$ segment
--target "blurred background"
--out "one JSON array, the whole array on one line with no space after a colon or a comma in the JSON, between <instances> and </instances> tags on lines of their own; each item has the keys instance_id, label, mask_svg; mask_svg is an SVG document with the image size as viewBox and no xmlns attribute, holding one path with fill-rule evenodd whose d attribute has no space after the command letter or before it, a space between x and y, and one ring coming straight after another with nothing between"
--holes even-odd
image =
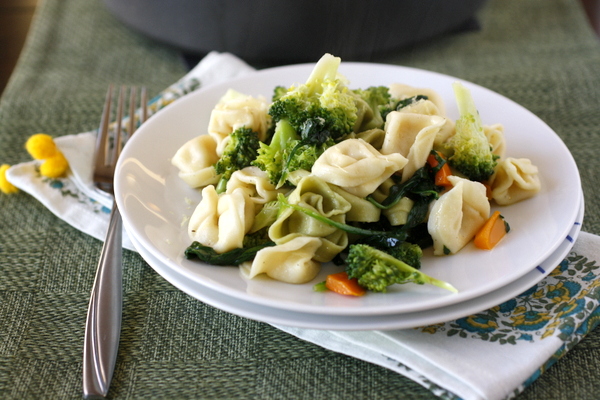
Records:
<instances>
[{"instance_id":1,"label":"blurred background","mask_svg":"<svg viewBox=\"0 0 600 400\"><path fill-rule=\"evenodd\" d=\"M25 42L29 27L36 8L43 0L0 0L0 93L3 91L10 76L17 62L21 50ZM569 0L572 1L580 1L589 18L590 23L600 38L600 0ZM107 4L113 3L118 5L118 2L107 1Z\"/></svg>"}]
</instances>

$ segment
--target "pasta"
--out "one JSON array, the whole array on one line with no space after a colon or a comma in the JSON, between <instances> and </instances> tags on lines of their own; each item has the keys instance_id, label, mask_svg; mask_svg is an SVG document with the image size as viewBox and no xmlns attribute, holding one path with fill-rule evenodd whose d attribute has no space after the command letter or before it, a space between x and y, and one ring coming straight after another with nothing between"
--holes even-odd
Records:
<instances>
[{"instance_id":1,"label":"pasta","mask_svg":"<svg viewBox=\"0 0 600 400\"><path fill-rule=\"evenodd\" d=\"M260 208L266 203L275 200L280 191L276 190L274 185L270 182L265 172L256 167L251 166L234 172L227 184L226 189L226 193L231 193L240 188L245 192L246 192L249 198L256 206L256 212L260 211Z\"/></svg>"},{"instance_id":2,"label":"pasta","mask_svg":"<svg viewBox=\"0 0 600 400\"><path fill-rule=\"evenodd\" d=\"M378 186L395 172L403 168L408 160L399 153L383 155L371 145L361 139L347 139L327 149L315 162L311 173L327 182L338 186L350 193L360 197L365 197L374 191Z\"/></svg>"},{"instance_id":3,"label":"pasta","mask_svg":"<svg viewBox=\"0 0 600 400\"><path fill-rule=\"evenodd\" d=\"M440 116L445 116L446 112L444 102L441 96L435 91L429 88L417 88L409 85L398 83L394 83L389 86L389 90L390 94L393 98L401 100L419 95L427 96L428 100L432 102L436 107L438 111Z\"/></svg>"},{"instance_id":4,"label":"pasta","mask_svg":"<svg viewBox=\"0 0 600 400\"><path fill-rule=\"evenodd\" d=\"M188 233L191 240L213 248L216 252L221 253L243 247L243 240L245 235L251 227L254 219L254 204L249 200L249 196L243 189L239 188L230 193L217 194L214 185L209 185L202 190L202 199L194 211L188 224Z\"/></svg>"},{"instance_id":5,"label":"pasta","mask_svg":"<svg viewBox=\"0 0 600 400\"><path fill-rule=\"evenodd\" d=\"M315 237L299 236L283 244L271 247L264 248L257 253L249 268L245 271L245 275L251 279L261 274L265 274L270 277L279 281L295 284L305 283L313 279L318 273L320 269L320 263L313 260L316 251L321 245L321 239Z\"/></svg>"},{"instance_id":6,"label":"pasta","mask_svg":"<svg viewBox=\"0 0 600 400\"><path fill-rule=\"evenodd\" d=\"M221 99L212 111L208 127L208 132L213 138L217 144L217 154L222 154L222 150L226 145L227 141L226 139L231 133L239 128L244 127L249 128L258 133L260 140L264 140L269 123L268 108L268 104L264 98L256 98L242 94L234 90L230 89Z\"/></svg>"},{"instance_id":7,"label":"pasta","mask_svg":"<svg viewBox=\"0 0 600 400\"><path fill-rule=\"evenodd\" d=\"M382 213L385 216L392 226L397 226L405 224L408 218L408 214L412 208L414 201L406 197L402 197L399 202L390 208L383 210ZM390 191L390 187L396 183L390 178L382 183L372 195L372 196L376 201L381 202L388 197Z\"/></svg>"},{"instance_id":8,"label":"pasta","mask_svg":"<svg viewBox=\"0 0 600 400\"><path fill-rule=\"evenodd\" d=\"M493 200L500 205L508 205L513 204L531 197L538 193L541 188L541 183L538 174L538 168L532 164L530 160L525 158L507 158L499 163L496 168L495 173L490 180L491 191Z\"/></svg>"},{"instance_id":9,"label":"pasta","mask_svg":"<svg viewBox=\"0 0 600 400\"><path fill-rule=\"evenodd\" d=\"M426 115L432 115L443 116L442 112L440 111L438 107L433 101L429 100L419 100L419 101L404 107L397 111L407 113L412 113Z\"/></svg>"},{"instance_id":10,"label":"pasta","mask_svg":"<svg viewBox=\"0 0 600 400\"><path fill-rule=\"evenodd\" d=\"M390 113L387 117L385 127L386 136L380 152L385 155L392 155L399 154L407 158L407 162L402 170L402 181L405 181L411 177L416 170L424 166L433 146L435 139L446 120L442 117L410 113L404 113L396 111Z\"/></svg>"},{"instance_id":11,"label":"pasta","mask_svg":"<svg viewBox=\"0 0 600 400\"><path fill-rule=\"evenodd\" d=\"M179 169L178 176L192 188L203 187L215 183L219 180L219 176L216 172L212 165L219 159L216 153L216 143L212 137L207 135L201 135L185 143L176 153L170 162Z\"/></svg>"},{"instance_id":12,"label":"pasta","mask_svg":"<svg viewBox=\"0 0 600 400\"><path fill-rule=\"evenodd\" d=\"M346 191L345 190L334 185L330 185L332 190L343 197L351 206L350 210L346 214L346 221L351 222L374 222L379 221L381 214L381 210L364 198L359 197Z\"/></svg>"},{"instance_id":13,"label":"pasta","mask_svg":"<svg viewBox=\"0 0 600 400\"><path fill-rule=\"evenodd\" d=\"M317 220L303 213L287 207L269 228L269 236L277 245L282 244L301 236L308 236L321 238L321 245L314 255L315 260L322 262L330 261L336 255L347 246L348 242L347 234L332 226ZM335 191L324 181L313 175L309 175L301 180L296 188L288 197L289 202L315 211L337 222L345 222L346 213L351 209L351 204Z\"/></svg>"},{"instance_id":14,"label":"pasta","mask_svg":"<svg viewBox=\"0 0 600 400\"><path fill-rule=\"evenodd\" d=\"M433 247L435 255L453 254L457 252L470 242L489 216L490 210L490 205L486 195L486 189L483 184L454 176L449 178L453 184L452 188L432 204L427 226L429 232L433 239Z\"/></svg>"},{"instance_id":15,"label":"pasta","mask_svg":"<svg viewBox=\"0 0 600 400\"><path fill-rule=\"evenodd\" d=\"M501 159L504 157L506 145L504 135L504 128L502 124L496 124L489 126L483 126L484 132L492 148L492 153L496 155Z\"/></svg>"}]
</instances>

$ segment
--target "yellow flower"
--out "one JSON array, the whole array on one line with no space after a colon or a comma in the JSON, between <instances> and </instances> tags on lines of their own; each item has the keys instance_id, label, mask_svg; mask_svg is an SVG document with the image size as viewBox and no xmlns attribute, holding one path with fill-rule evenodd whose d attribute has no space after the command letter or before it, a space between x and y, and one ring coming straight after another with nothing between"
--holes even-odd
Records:
<instances>
[{"instance_id":1,"label":"yellow flower","mask_svg":"<svg viewBox=\"0 0 600 400\"><path fill-rule=\"evenodd\" d=\"M27 141L25 145L25 148L34 159L39 160L47 159L54 156L58 151L58 150L51 136L43 133L39 133L31 136Z\"/></svg>"},{"instance_id":2,"label":"yellow flower","mask_svg":"<svg viewBox=\"0 0 600 400\"><path fill-rule=\"evenodd\" d=\"M1 191L6 194L9 194L18 192L18 188L17 188L8 181L6 177L6 171L11 167L7 164L4 164L0 166L0 191Z\"/></svg>"},{"instance_id":3,"label":"yellow flower","mask_svg":"<svg viewBox=\"0 0 600 400\"><path fill-rule=\"evenodd\" d=\"M51 178L57 178L65 174L69 167L68 162L64 156L60 151L56 151L58 152L52 157L48 158L44 161L40 167L40 173L44 176Z\"/></svg>"}]
</instances>

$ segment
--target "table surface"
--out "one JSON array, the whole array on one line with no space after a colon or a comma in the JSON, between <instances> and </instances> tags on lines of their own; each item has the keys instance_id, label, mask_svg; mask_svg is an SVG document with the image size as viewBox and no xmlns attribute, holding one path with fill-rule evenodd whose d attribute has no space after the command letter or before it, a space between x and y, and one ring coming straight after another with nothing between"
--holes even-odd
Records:
<instances>
[{"instance_id":1,"label":"table surface","mask_svg":"<svg viewBox=\"0 0 600 400\"><path fill-rule=\"evenodd\" d=\"M150 268L137 253L125 251L124 310L121 344L110 398L295 399L400 399L427 399L436 397L419 385L389 370L308 344L269 325L229 314L201 303L173 287ZM371 61L416 67L455 76L483 85L521 104L545 121L565 142L579 165L586 205L584 231L600 234L600 128L600 46L577 0L490 0L476 16L481 28L446 35L378 57ZM58 219L33 198L23 193L0 197L0 398L80 398L83 337L88 298L101 244ZM59 136L96 129L107 83L146 85L154 95L184 75L188 71L179 52L127 29L108 13L100 0L44 0L38 9L23 53L0 101L0 163L14 164L31 159L22 146L30 135L41 132ZM592 399L600 392L600 329L596 329L520 395L518 399Z\"/></svg>"}]
</instances>

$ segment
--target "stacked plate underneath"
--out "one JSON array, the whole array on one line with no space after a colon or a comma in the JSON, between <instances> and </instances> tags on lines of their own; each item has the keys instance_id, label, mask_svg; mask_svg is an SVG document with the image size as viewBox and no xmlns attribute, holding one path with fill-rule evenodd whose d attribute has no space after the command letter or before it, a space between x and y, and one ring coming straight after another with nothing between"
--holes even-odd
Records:
<instances>
[{"instance_id":1,"label":"stacked plate underneath","mask_svg":"<svg viewBox=\"0 0 600 400\"><path fill-rule=\"evenodd\" d=\"M402 329L443 322L466 316L497 305L527 290L548 275L569 252L579 232L583 218L583 199L577 167L565 144L546 124L526 109L499 94L467 82L485 124L504 124L507 156L528 159L539 168L542 189L535 197L512 205L499 208L512 230L494 250L482 252L470 244L454 256L435 257L426 249L422 263L423 272L450 283L460 291L456 295L430 285L395 285L386 293L370 293L361 297L342 296L331 292L313 292L312 286L340 267L325 265L312 283L292 285L265 278L245 279L237 267L212 266L184 258L184 251L190 243L186 222L201 198L199 191L191 189L178 177L178 171L170 162L172 156L188 140L205 133L213 107L229 88L245 94L270 98L275 86L286 86L305 81L314 65L298 65L264 70L226 83L209 86L192 93L159 112L140 128L124 148L118 164L115 195L129 236L144 259L161 275L176 287L201 301L234 314L270 323L307 328L345 330ZM452 83L459 79L426 71L396 66L361 63L342 63L339 71L349 79L351 89L398 83L436 90L446 102L446 114L454 119L459 115L453 101Z\"/></svg>"}]
</instances>

